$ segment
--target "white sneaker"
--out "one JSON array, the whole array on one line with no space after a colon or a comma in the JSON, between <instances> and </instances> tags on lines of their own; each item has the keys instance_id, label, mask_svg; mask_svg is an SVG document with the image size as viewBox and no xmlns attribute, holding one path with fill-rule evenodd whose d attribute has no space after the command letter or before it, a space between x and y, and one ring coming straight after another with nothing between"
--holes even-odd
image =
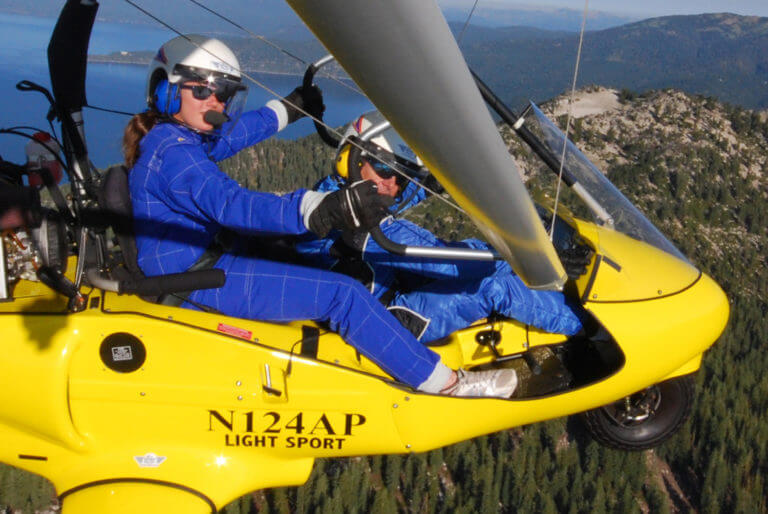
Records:
<instances>
[{"instance_id":1,"label":"white sneaker","mask_svg":"<svg viewBox=\"0 0 768 514\"><path fill-rule=\"evenodd\" d=\"M467 371L461 369L457 370L458 379L455 385L445 391L445 394L453 396L466 397L476 396L481 397L488 397L509 398L515 391L518 381L516 371L512 369L503 369L484 371Z\"/></svg>"}]
</instances>

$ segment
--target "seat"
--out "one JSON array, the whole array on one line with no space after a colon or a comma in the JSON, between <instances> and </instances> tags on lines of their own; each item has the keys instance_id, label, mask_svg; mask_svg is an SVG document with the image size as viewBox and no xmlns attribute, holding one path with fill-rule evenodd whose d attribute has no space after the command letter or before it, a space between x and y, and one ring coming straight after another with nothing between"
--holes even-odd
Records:
<instances>
[{"instance_id":1,"label":"seat","mask_svg":"<svg viewBox=\"0 0 768 514\"><path fill-rule=\"evenodd\" d=\"M134 292L146 300L171 306L180 306L193 290L222 287L226 279L224 271L212 268L222 251L219 246L209 248L199 260L188 270L184 272L146 278L138 265L138 253L133 230L133 213L129 185L127 168L120 164L108 169L102 178L98 192L98 203L103 217L102 222L112 227L122 254L122 261L111 267L110 271L113 279L122 284L117 288L118 292Z\"/></svg>"},{"instance_id":2,"label":"seat","mask_svg":"<svg viewBox=\"0 0 768 514\"><path fill-rule=\"evenodd\" d=\"M122 254L122 264L124 268L122 274L128 277L121 277L137 279L145 277L138 265L138 254L135 239L133 235L133 215L128 178L128 169L123 165L117 165L109 168L102 178L98 193L98 199L102 212L106 215L108 223L113 229ZM121 274L117 267L114 272Z\"/></svg>"}]
</instances>

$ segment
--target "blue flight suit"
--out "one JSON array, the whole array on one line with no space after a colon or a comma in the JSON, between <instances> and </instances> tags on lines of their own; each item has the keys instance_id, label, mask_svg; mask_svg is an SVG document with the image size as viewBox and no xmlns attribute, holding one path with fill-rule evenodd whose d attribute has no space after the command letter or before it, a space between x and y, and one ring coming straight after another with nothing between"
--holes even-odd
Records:
<instances>
[{"instance_id":1,"label":"blue flight suit","mask_svg":"<svg viewBox=\"0 0 768 514\"><path fill-rule=\"evenodd\" d=\"M380 298L392 288L398 289L388 304L391 311L403 309L421 320L416 334L422 342L429 342L446 336L494 313L508 317L550 332L572 335L582 330L581 309L560 292L532 290L528 288L505 261L486 262L481 261L429 259L397 256L381 248L369 235L360 244L361 256L372 272L372 279L369 286L373 295ZM453 242L443 241L427 230L407 220L389 217L379 224L383 233L394 242L411 246L442 247L461 247L479 249L490 249L488 243L475 239ZM336 240L332 237L324 240L307 240L296 245L299 252L331 269L336 260L331 249ZM326 177L315 188L321 191L336 190L343 182L337 177ZM413 196L406 208L421 200L423 196ZM400 197L410 197L410 183Z\"/></svg>"},{"instance_id":2,"label":"blue flight suit","mask_svg":"<svg viewBox=\"0 0 768 514\"><path fill-rule=\"evenodd\" d=\"M139 266L147 276L185 271L202 255L222 228L246 235L285 234L307 234L300 207L305 190L279 195L246 190L225 175L215 163L274 134L279 126L273 109L267 107L244 114L233 126L222 128L222 137L214 139L203 136L175 123L159 123L141 141L139 158L129 175ZM230 316L269 321L310 320L325 321L348 342L398 380L417 388L435 375L440 356L422 346L360 283L344 275L253 257L236 245L224 253L215 266L226 273L226 284L221 288L195 291L188 297L193 302L212 307ZM195 308L193 304L185 303L184 307Z\"/></svg>"}]
</instances>

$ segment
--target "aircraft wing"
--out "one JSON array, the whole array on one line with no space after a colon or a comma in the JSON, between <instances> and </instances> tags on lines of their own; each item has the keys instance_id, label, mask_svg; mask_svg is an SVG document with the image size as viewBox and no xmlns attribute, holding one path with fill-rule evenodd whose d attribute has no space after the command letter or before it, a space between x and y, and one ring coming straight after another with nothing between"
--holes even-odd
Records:
<instances>
[{"instance_id":1,"label":"aircraft wing","mask_svg":"<svg viewBox=\"0 0 768 514\"><path fill-rule=\"evenodd\" d=\"M445 19L434 0L380 0L359 2L346 0L286 0L350 75L408 144L423 160L457 202L466 210L494 247L511 265L528 286L537 289L562 289L566 274L549 240L515 165L485 105Z\"/></svg>"}]
</instances>

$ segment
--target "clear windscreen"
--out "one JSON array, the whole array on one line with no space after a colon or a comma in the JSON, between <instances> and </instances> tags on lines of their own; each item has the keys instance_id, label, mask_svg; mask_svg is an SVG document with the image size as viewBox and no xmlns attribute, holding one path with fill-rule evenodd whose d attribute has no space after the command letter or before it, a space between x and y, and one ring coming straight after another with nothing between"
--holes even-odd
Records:
<instances>
[{"instance_id":1,"label":"clear windscreen","mask_svg":"<svg viewBox=\"0 0 768 514\"><path fill-rule=\"evenodd\" d=\"M244 84L237 84L235 92L226 102L224 113L229 119L220 129L220 135L224 136L228 135L243 113L246 106L246 102L248 94L248 87Z\"/></svg>"},{"instance_id":2,"label":"clear windscreen","mask_svg":"<svg viewBox=\"0 0 768 514\"><path fill-rule=\"evenodd\" d=\"M569 175L576 182L571 188L575 194L570 196L580 197L583 206L568 206L573 213L589 212L596 223L620 232L633 238L644 242L688 262L686 258L602 173L571 141L566 139L564 133L532 102L525 120L525 126L535 134L559 162L563 156L565 142L564 176Z\"/></svg>"}]
</instances>

